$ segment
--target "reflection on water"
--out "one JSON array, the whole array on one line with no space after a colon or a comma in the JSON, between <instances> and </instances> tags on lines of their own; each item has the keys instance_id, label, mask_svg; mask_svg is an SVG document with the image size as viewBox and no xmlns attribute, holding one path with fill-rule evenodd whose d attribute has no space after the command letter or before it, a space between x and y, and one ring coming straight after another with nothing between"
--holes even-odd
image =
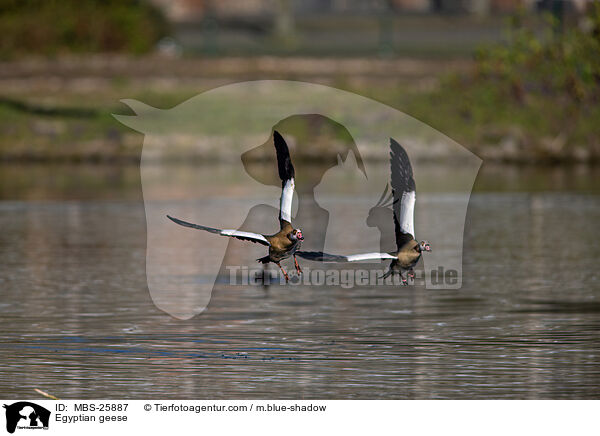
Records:
<instances>
[{"instance_id":1,"label":"reflection on water","mask_svg":"<svg viewBox=\"0 0 600 436\"><path fill-rule=\"evenodd\" d=\"M600 376L598 372L600 316L600 276L597 270L600 199L589 173L565 175L556 169L518 172L483 167L471 202L466 229L464 285L460 291L429 291L422 288L351 288L274 286L270 288L223 286L216 291L206 312L188 321L178 321L159 311L151 302L145 282L145 217L135 168L113 170L112 175L80 172L72 186L65 172L61 188L46 185L44 170L32 168L39 181L10 182L12 169L2 168L1 179L21 186L15 191L4 185L0 205L0 262L1 316L0 397L30 398L37 387L63 398L428 398L599 398ZM69 198L65 201L22 201L28 198ZM212 178L221 182L226 171L216 168ZM558 180L568 180L562 192L553 192ZM445 175L432 172L432 179L439 181ZM98 201L91 198L116 198L120 201ZM531 182L533 193L520 183ZM93 181L91 186L82 186L82 179Z\"/></svg>"},{"instance_id":2,"label":"reflection on water","mask_svg":"<svg viewBox=\"0 0 600 436\"><path fill-rule=\"evenodd\" d=\"M57 200L114 199L141 200L140 173L139 167L132 165L88 165L0 164L0 200ZM600 184L593 182L600 179L600 166L593 167L576 165L568 167L525 167L488 164L484 163L480 171L474 188L475 192L522 192L571 191L600 194ZM421 164L419 168L428 175L419 186L419 191L453 190L455 178L452 165ZM206 187L212 183L227 184L235 183L241 176L231 173L230 166L210 164L201 168L200 174L206 175ZM321 169L314 165L303 170L322 175ZM383 174L389 174L389 162L381 162L381 170ZM263 171L264 164L256 163L251 165L255 172Z\"/></svg>"}]
</instances>

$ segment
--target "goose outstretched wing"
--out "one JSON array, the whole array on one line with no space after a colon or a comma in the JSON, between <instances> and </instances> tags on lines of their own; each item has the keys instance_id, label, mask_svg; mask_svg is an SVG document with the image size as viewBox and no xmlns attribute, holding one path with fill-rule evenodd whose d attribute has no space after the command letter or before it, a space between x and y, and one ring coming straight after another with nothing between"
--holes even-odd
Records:
<instances>
[{"instance_id":1,"label":"goose outstretched wing","mask_svg":"<svg viewBox=\"0 0 600 436\"><path fill-rule=\"evenodd\" d=\"M269 241L264 237L266 236L260 234L230 229L218 229L200 225L187 222L167 215L168 218L175 223L185 227L202 230L212 233L221 235L231 237L242 240L261 244L266 246L270 246Z\"/></svg>"},{"instance_id":2,"label":"goose outstretched wing","mask_svg":"<svg viewBox=\"0 0 600 436\"><path fill-rule=\"evenodd\" d=\"M281 227L282 229L286 222L291 224L292 203L295 186L295 171L292 163L287 144L281 135L277 131L273 131L273 135L277 158L279 176L282 181L282 192L280 202L280 212L279 216Z\"/></svg>"},{"instance_id":3,"label":"goose outstretched wing","mask_svg":"<svg viewBox=\"0 0 600 436\"><path fill-rule=\"evenodd\" d=\"M414 181L412 167L408 155L402 146L393 139L390 139L390 155L391 177L391 183L394 201L393 206L396 242L399 251L406 242L414 239L414 209L416 198L416 186Z\"/></svg>"},{"instance_id":4,"label":"goose outstretched wing","mask_svg":"<svg viewBox=\"0 0 600 436\"><path fill-rule=\"evenodd\" d=\"M304 251L297 251L295 254L300 257L310 260L322 262L355 262L388 259L396 259L397 257L388 253L380 253L376 252L350 255L338 255L321 252L311 251L312 252Z\"/></svg>"}]
</instances>

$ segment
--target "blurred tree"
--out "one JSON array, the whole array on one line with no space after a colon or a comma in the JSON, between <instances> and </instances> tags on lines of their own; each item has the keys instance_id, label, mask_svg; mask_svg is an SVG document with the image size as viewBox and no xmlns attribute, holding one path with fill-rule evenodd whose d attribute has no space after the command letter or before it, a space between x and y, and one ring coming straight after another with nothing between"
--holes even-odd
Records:
<instances>
[{"instance_id":1,"label":"blurred tree","mask_svg":"<svg viewBox=\"0 0 600 436\"><path fill-rule=\"evenodd\" d=\"M546 26L540 28L539 22L524 12L513 16L507 42L482 48L477 55L475 74L450 77L440 86L440 90L431 101L436 104L436 120L443 119L449 132L458 131L471 137L467 140L473 144L497 144L499 153L509 159L533 159L557 162L566 160L591 161L600 159L600 55L600 2L589 2L586 14L579 17L578 24L556 31L560 23L551 13L546 18ZM420 114L418 109L414 115L427 121L427 112L432 106L423 105ZM444 102L452 102L443 110Z\"/></svg>"},{"instance_id":2,"label":"blurred tree","mask_svg":"<svg viewBox=\"0 0 600 436\"><path fill-rule=\"evenodd\" d=\"M562 28L562 22L553 15L547 17L547 28L542 37L538 36L534 30L527 24L525 15L519 13L512 18L510 36L508 43L481 50L478 54L478 69L481 79L507 87L518 102L523 102L528 95L550 95L563 97L580 105L584 100L594 105L600 98L600 25L600 3L593 2L577 26L558 32L556 28Z\"/></svg>"},{"instance_id":3,"label":"blurred tree","mask_svg":"<svg viewBox=\"0 0 600 436\"><path fill-rule=\"evenodd\" d=\"M168 33L167 21L159 10L147 2L139 0L0 0L0 54L3 58L31 54L40 54L49 55L64 52L113 52L144 53L153 49L158 40Z\"/></svg>"}]
</instances>

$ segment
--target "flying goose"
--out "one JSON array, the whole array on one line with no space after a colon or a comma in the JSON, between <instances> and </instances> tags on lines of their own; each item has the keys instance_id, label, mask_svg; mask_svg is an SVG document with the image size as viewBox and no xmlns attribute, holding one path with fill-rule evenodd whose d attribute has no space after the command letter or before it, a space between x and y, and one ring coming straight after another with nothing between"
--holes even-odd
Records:
<instances>
[{"instance_id":1,"label":"flying goose","mask_svg":"<svg viewBox=\"0 0 600 436\"><path fill-rule=\"evenodd\" d=\"M400 274L403 285L409 284L403 273L407 270L409 278L414 279L414 267L420 259L423 252L431 252L431 247L428 241L418 242L414 237L414 208L416 197L416 188L413 176L412 167L406 151L394 140L390 138L390 155L393 217L394 221L396 250L388 253L382 253L376 252L350 255L348 256L329 254L321 252L296 252L298 256L308 259L324 262L356 262L380 259L391 259L392 261L388 270L381 278L385 278L395 273ZM378 203L385 204L390 200L384 200L387 191L387 187Z\"/></svg>"},{"instance_id":2,"label":"flying goose","mask_svg":"<svg viewBox=\"0 0 600 436\"><path fill-rule=\"evenodd\" d=\"M295 184L294 179L295 173L286 142L278 132L274 130L273 135L277 158L279 176L282 181L282 190L279 215L280 231L272 235L268 235L229 229L223 230L191 223L166 215L170 220L182 226L202 230L221 235L261 244L269 247L268 255L256 260L263 264L274 263L281 269L286 281L289 281L289 277L279 262L293 255L296 271L300 275L302 271L296 259L296 251L300 248L301 242L304 238L300 229L295 229L291 223L292 202Z\"/></svg>"}]
</instances>

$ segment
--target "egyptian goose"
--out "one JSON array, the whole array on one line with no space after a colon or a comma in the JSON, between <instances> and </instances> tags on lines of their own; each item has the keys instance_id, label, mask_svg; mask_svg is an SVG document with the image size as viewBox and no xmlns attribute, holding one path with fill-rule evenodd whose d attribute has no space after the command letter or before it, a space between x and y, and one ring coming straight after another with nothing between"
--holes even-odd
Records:
<instances>
[{"instance_id":1,"label":"egyptian goose","mask_svg":"<svg viewBox=\"0 0 600 436\"><path fill-rule=\"evenodd\" d=\"M413 176L412 167L406 151L395 140L390 139L390 155L393 216L394 221L396 250L388 253L381 253L375 252L345 256L329 254L321 252L296 252L298 256L308 259L324 262L355 262L382 259L391 259L392 261L388 270L381 278L385 278L395 273L400 274L403 285L409 284L403 273L407 270L409 278L414 279L414 267L420 259L423 252L431 252L431 247L428 241L418 242L414 237L414 208L416 197L416 188ZM381 198L384 198L388 187Z\"/></svg>"},{"instance_id":2,"label":"egyptian goose","mask_svg":"<svg viewBox=\"0 0 600 436\"><path fill-rule=\"evenodd\" d=\"M330 218L329 211L321 206L315 197L315 190L329 170L338 166L352 154L355 159L357 167L366 178L366 170L354 139L344 126L327 117L317 114L302 114L290 116L279 121L272 127L283 135L290 146L290 152L294 161L314 162L318 160L318 164L309 166L306 171L299 171L295 176L295 192L297 200L297 213L294 217L294 222L310 235L311 250L323 251ZM243 153L241 159L245 170L250 177L264 185L279 186L281 182L274 171L265 171L265 166L276 165L271 137L267 141ZM292 141L296 142L296 147L292 147Z\"/></svg>"},{"instance_id":3,"label":"egyptian goose","mask_svg":"<svg viewBox=\"0 0 600 436\"><path fill-rule=\"evenodd\" d=\"M261 263L266 264L273 262L280 268L287 282L290 278L279 262L293 255L296 270L299 276L302 272L296 258L296 251L300 248L301 242L304 238L300 229L295 229L291 223L292 202L295 184L294 180L295 172L291 160L287 144L279 132L273 131L273 137L277 158L279 176L282 181L282 190L279 215L280 231L272 235L266 235L230 229L223 230L191 223L166 215L170 220L182 226L202 230L221 235L261 244L269 247L268 255L256 260Z\"/></svg>"}]
</instances>

